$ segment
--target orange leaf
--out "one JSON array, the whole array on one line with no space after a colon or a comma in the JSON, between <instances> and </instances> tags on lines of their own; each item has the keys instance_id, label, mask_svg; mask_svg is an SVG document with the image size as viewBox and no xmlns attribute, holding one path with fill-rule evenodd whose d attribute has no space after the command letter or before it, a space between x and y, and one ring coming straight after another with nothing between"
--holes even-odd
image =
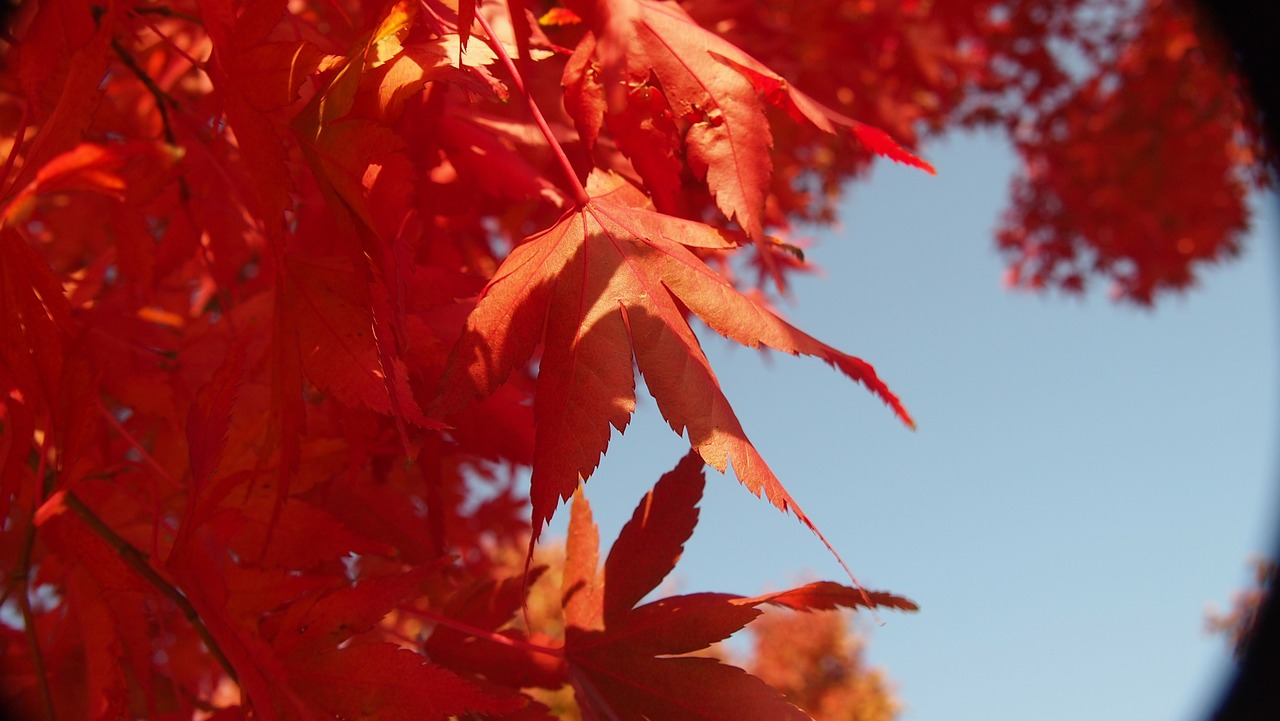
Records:
<instances>
[{"instance_id":1,"label":"orange leaf","mask_svg":"<svg viewBox=\"0 0 1280 721\"><path fill-rule=\"evenodd\" d=\"M582 629L596 629L602 626L602 603L601 586L597 571L599 554L599 538L598 529L593 520L591 510L584 493L579 492L574 498L566 546L566 560L562 577L561 599L566 623Z\"/></svg>"},{"instance_id":2,"label":"orange leaf","mask_svg":"<svg viewBox=\"0 0 1280 721\"><path fill-rule=\"evenodd\" d=\"M658 77L676 115L692 122L685 137L689 162L699 175L704 175L718 207L729 219L736 220L754 242L764 239L764 202L772 169L769 152L773 141L764 111L753 87L739 74L715 60L709 52L729 44L702 28L676 4L641 1L642 16L635 24L634 36L627 58L629 72L635 78L646 80L651 72Z\"/></svg>"},{"instance_id":3,"label":"orange leaf","mask_svg":"<svg viewBox=\"0 0 1280 721\"><path fill-rule=\"evenodd\" d=\"M850 608L864 607L873 608L890 608L903 611L917 611L918 607L914 602L899 596L886 592L855 589L831 582L823 581L808 584L798 588L766 594L751 599L741 599L738 603L753 605L767 603L800 611L831 610L839 607Z\"/></svg>"}]
</instances>

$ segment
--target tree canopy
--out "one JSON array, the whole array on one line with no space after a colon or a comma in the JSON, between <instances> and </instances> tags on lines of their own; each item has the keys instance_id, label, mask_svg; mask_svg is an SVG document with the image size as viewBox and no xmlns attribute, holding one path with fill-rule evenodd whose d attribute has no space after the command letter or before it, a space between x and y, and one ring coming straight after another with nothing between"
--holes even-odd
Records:
<instances>
[{"instance_id":1,"label":"tree canopy","mask_svg":"<svg viewBox=\"0 0 1280 721\"><path fill-rule=\"evenodd\" d=\"M749 439L700 347L707 328L739 344L817 357L865 388L893 421L915 425L906 406L872 365L783 321L769 305L808 264L793 224L832 221L842 188L879 158L934 172L918 150L925 139L956 129L993 126L1007 131L1024 163L995 242L1008 259L1010 286L1078 292L1100 281L1121 301L1143 304L1191 286L1200 267L1233 256L1248 225L1246 192L1269 182L1251 112L1194 12L1173 0L847 0L770 4L731 0L567 0L564 4L462 0L46 0L22 4L4 39L0 97L0 565L3 582L0 699L34 718L376 719L778 719L830 718L828 707L883 719L893 706L877 678L837 652L840 629L758 636L780 655L848 665L830 679L788 680L761 650L750 673L702 652L761 616L763 609L915 611L912 600L844 578L752 597L707 592L652 599L695 527L707 465L822 535ZM614 430L626 429L636 404L637 370L670 428L690 443L604 554L586 495L608 485L592 476ZM534 546L563 501L573 509L563 560L549 570Z\"/></svg>"}]
</instances>

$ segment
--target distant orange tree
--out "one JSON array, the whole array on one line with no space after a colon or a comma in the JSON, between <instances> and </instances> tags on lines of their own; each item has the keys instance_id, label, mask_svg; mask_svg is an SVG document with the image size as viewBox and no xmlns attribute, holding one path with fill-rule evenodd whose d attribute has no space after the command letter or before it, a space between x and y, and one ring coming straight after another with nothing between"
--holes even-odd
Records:
<instances>
[{"instance_id":1,"label":"distant orange tree","mask_svg":"<svg viewBox=\"0 0 1280 721\"><path fill-rule=\"evenodd\" d=\"M1263 605L1273 591L1277 574L1277 564L1270 560L1258 558L1251 561L1254 576L1249 586L1234 593L1230 608L1225 611L1214 611L1209 614L1207 620L1208 631L1224 635L1230 643L1236 659L1244 658L1255 636L1260 612Z\"/></svg>"}]
</instances>

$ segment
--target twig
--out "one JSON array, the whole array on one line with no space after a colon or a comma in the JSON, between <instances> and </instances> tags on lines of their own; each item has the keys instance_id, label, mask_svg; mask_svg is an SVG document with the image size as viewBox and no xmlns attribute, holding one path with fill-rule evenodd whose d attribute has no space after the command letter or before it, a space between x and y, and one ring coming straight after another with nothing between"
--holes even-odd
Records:
<instances>
[{"instance_id":1,"label":"twig","mask_svg":"<svg viewBox=\"0 0 1280 721\"><path fill-rule=\"evenodd\" d=\"M99 399L95 402L100 413L139 455L142 460L155 471L158 476L176 489L184 487L176 480L152 457L150 453L115 417Z\"/></svg>"},{"instance_id":2,"label":"twig","mask_svg":"<svg viewBox=\"0 0 1280 721\"><path fill-rule=\"evenodd\" d=\"M182 592L152 568L145 555L118 535L103 521L94 514L77 496L68 490L64 498L65 503L96 535L113 548L126 564L163 595L177 605L211 654L229 677L234 681L239 682L234 668L194 608Z\"/></svg>"},{"instance_id":3,"label":"twig","mask_svg":"<svg viewBox=\"0 0 1280 721\"><path fill-rule=\"evenodd\" d=\"M146 15L153 14L183 19L198 25L203 25L200 19L178 13L166 12L156 12L151 8L142 8L134 9L130 8L126 11L133 14L153 31L164 43L189 62L198 70L205 71L204 63L196 60L184 49L179 46L168 36L161 31Z\"/></svg>"},{"instance_id":4,"label":"twig","mask_svg":"<svg viewBox=\"0 0 1280 721\"><path fill-rule=\"evenodd\" d=\"M525 100L536 124L548 142L570 185L579 206L586 206L590 201L590 197L578 178L574 169L562 147L554 135L536 102L527 89L520 71L497 37L483 12L476 12L476 18L486 35L486 42L500 59L511 75L513 83L519 93ZM462 0L469 3L475 0Z\"/></svg>"},{"instance_id":5,"label":"twig","mask_svg":"<svg viewBox=\"0 0 1280 721\"><path fill-rule=\"evenodd\" d=\"M439 625L451 628L477 638L490 641L497 644L563 659L564 655L563 649L545 646L504 636L495 632L486 630L430 611L409 607L401 607L401 611L433 622Z\"/></svg>"},{"instance_id":6,"label":"twig","mask_svg":"<svg viewBox=\"0 0 1280 721\"><path fill-rule=\"evenodd\" d=\"M13 143L7 156L2 170L0 170L0 189L9 180L9 174L13 167L20 150L30 118L30 103L26 101L23 105L22 114L14 138Z\"/></svg>"},{"instance_id":7,"label":"twig","mask_svg":"<svg viewBox=\"0 0 1280 721\"><path fill-rule=\"evenodd\" d=\"M167 143L172 146L178 146L176 136L173 131L168 113L168 106L178 107L172 98L162 89L154 81L138 64L131 54L117 40L113 39L110 44L117 56L121 61L144 86L153 97L158 111L161 117L164 137Z\"/></svg>"}]
</instances>

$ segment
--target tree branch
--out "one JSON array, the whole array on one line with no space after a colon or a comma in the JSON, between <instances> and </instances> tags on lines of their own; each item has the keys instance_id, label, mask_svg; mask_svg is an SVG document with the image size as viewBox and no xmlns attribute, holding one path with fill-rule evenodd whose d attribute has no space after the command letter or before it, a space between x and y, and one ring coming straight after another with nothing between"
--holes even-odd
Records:
<instances>
[{"instance_id":1,"label":"tree branch","mask_svg":"<svg viewBox=\"0 0 1280 721\"><path fill-rule=\"evenodd\" d=\"M238 678L234 668L195 609L180 590L152 568L145 554L134 547L118 535L76 496L68 490L63 501L95 534L115 550L122 560L148 583L177 605L211 654L229 677L238 683Z\"/></svg>"},{"instance_id":2,"label":"tree branch","mask_svg":"<svg viewBox=\"0 0 1280 721\"><path fill-rule=\"evenodd\" d=\"M476 12L476 19L484 30L487 43L499 57L511 75L513 83L521 96L525 99L536 125L548 142L574 193L575 199L579 206L584 206L590 201L590 197L578 178L574 169L563 149L550 128L537 103L528 91L521 73L512 59L496 36L489 22L482 12Z\"/></svg>"}]
</instances>

